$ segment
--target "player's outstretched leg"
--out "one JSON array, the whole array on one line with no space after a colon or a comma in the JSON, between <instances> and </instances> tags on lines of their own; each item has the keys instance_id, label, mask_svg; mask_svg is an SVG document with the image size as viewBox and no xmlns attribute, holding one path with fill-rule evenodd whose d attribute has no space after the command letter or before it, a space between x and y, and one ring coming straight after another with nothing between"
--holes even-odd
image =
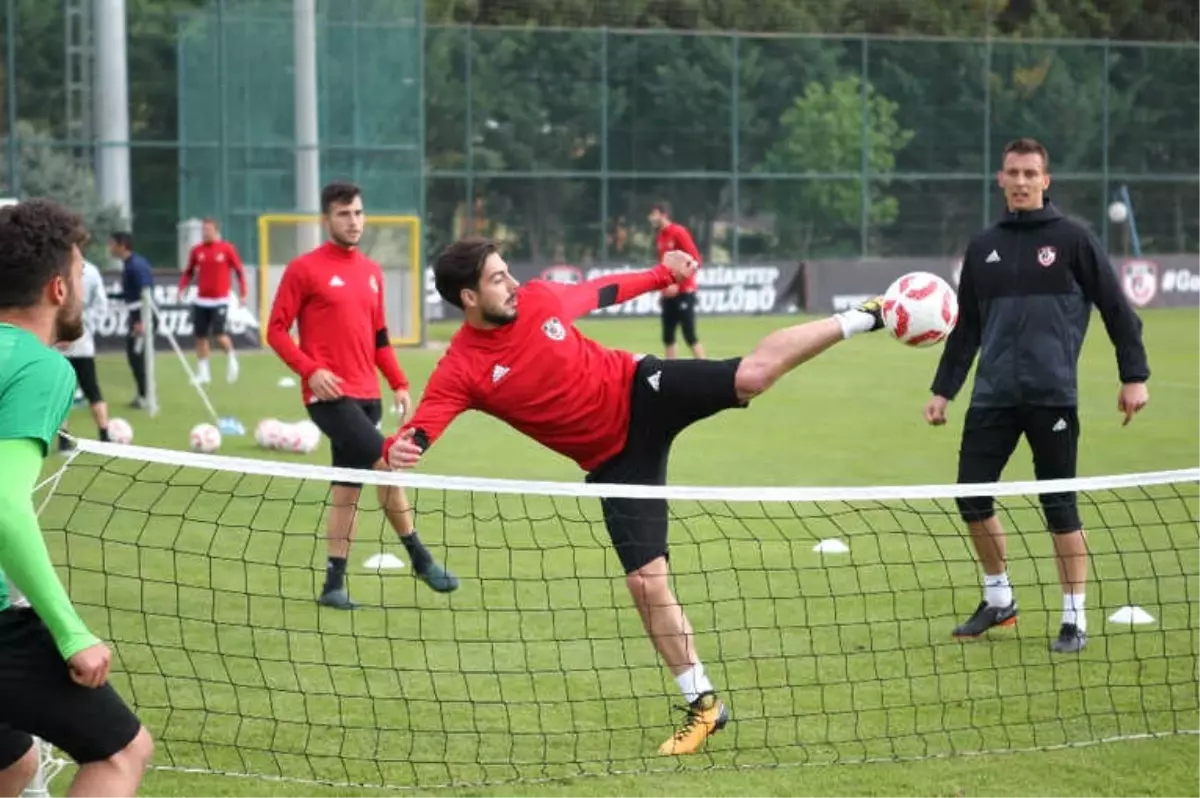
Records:
<instances>
[{"instance_id":1,"label":"player's outstretched leg","mask_svg":"<svg viewBox=\"0 0 1200 798\"><path fill-rule=\"evenodd\" d=\"M828 318L779 329L762 339L753 351L742 359L736 375L736 389L740 400L747 401L769 389L778 379L806 361L820 354L835 344L856 334L875 331L883 328L882 311L882 297L876 297L853 308Z\"/></svg>"},{"instance_id":2,"label":"player's outstretched leg","mask_svg":"<svg viewBox=\"0 0 1200 798\"><path fill-rule=\"evenodd\" d=\"M459 586L459 581L456 576L437 561L420 540L415 529L414 512L402 488L394 486L379 486L378 491L379 502L392 526L406 550L412 565L414 575L436 592L447 593L455 591Z\"/></svg>"}]
</instances>

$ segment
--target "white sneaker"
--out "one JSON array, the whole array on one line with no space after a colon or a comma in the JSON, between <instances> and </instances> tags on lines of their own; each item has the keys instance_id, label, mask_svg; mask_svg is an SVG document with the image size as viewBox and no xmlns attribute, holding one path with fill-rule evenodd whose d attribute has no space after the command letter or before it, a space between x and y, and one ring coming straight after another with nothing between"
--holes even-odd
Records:
<instances>
[{"instance_id":1,"label":"white sneaker","mask_svg":"<svg viewBox=\"0 0 1200 798\"><path fill-rule=\"evenodd\" d=\"M239 374L239 364L237 359L233 357L229 357L227 360L227 365L226 378L228 383L233 383L237 381Z\"/></svg>"}]
</instances>

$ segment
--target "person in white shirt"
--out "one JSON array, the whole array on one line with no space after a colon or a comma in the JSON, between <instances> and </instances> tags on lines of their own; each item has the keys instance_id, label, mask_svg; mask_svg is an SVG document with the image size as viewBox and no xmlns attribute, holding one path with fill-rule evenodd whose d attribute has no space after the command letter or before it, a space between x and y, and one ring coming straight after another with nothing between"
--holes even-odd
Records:
<instances>
[{"instance_id":1,"label":"person in white shirt","mask_svg":"<svg viewBox=\"0 0 1200 798\"><path fill-rule=\"evenodd\" d=\"M108 299L102 276L95 265L85 260L83 267L84 309L84 334L61 350L75 370L79 387L90 406L91 414L97 426L99 440L108 441L108 408L103 398L96 374L94 333L101 318L108 312ZM60 434L59 439L60 452L70 449L69 440ZM62 432L66 431L65 423Z\"/></svg>"}]
</instances>

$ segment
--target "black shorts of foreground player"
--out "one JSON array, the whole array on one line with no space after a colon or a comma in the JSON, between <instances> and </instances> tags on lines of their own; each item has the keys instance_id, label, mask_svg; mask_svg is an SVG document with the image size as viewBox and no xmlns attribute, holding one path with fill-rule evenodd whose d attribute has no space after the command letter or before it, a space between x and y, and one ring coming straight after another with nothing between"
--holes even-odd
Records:
<instances>
[{"instance_id":1,"label":"black shorts of foreground player","mask_svg":"<svg viewBox=\"0 0 1200 798\"><path fill-rule=\"evenodd\" d=\"M1125 298L1103 248L1087 229L1063 216L1045 193L1051 183L1046 149L1034 139L1018 139L1006 146L998 182L1005 192L1007 211L1003 219L971 239L965 254L959 289L960 318L945 347L924 415L929 424L944 425L947 402L959 393L977 352L982 351L962 434L958 475L959 483L997 482L1023 434L1031 447L1037 480L1075 478L1080 429L1077 408L1077 365L1093 305L1097 306L1115 350L1121 384L1116 405L1127 422L1147 404L1149 371L1138 318ZM1085 588L1087 577L1087 547L1075 495L1066 491L1040 495L1046 523L1052 535L1064 602L1062 620L1052 651L1075 654L1086 646ZM956 637L975 638L994 627L1015 624L1018 611L1007 569L1005 533L989 496L966 497L957 502L984 570L984 597L971 617L953 630Z\"/></svg>"},{"instance_id":2,"label":"black shorts of foreground player","mask_svg":"<svg viewBox=\"0 0 1200 798\"><path fill-rule=\"evenodd\" d=\"M451 245L438 258L434 268L437 290L444 300L462 309L466 319L431 376L412 420L387 442L386 457L392 468L412 468L457 415L471 409L490 414L580 465L592 483L664 486L671 443L689 425L729 408L743 407L792 369L852 335L882 328L877 300L834 317L781 329L764 338L748 356L727 360L664 361L605 348L580 334L573 321L592 311L688 280L695 271L696 261L684 252L670 251L657 268L568 286L541 280L519 286L492 242L469 238ZM709 679L694 644L692 629L668 582L668 509L666 500L610 497L601 500L605 523L626 574L626 581L647 633L689 704L684 725L658 749L662 755L691 754L728 722L728 712Z\"/></svg>"}]
</instances>

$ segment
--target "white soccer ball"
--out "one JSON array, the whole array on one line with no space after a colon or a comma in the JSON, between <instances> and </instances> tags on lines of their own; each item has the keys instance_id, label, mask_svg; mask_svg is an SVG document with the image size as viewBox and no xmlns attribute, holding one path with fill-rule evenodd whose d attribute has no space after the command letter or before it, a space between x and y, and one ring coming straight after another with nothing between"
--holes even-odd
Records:
<instances>
[{"instance_id":1,"label":"white soccer ball","mask_svg":"<svg viewBox=\"0 0 1200 798\"><path fill-rule=\"evenodd\" d=\"M280 450L295 453L300 453L304 452L304 439L302 431L298 424L282 422L277 446Z\"/></svg>"},{"instance_id":2,"label":"white soccer ball","mask_svg":"<svg viewBox=\"0 0 1200 798\"><path fill-rule=\"evenodd\" d=\"M122 418L110 418L108 425L108 433L109 441L113 443L125 445L132 443L134 433L132 427L129 422Z\"/></svg>"},{"instance_id":3,"label":"white soccer ball","mask_svg":"<svg viewBox=\"0 0 1200 798\"><path fill-rule=\"evenodd\" d=\"M301 452L305 453L309 453L316 449L319 444L321 437L321 432L315 423L310 420L302 420L295 425L297 429L300 439Z\"/></svg>"},{"instance_id":4,"label":"white soccer ball","mask_svg":"<svg viewBox=\"0 0 1200 798\"><path fill-rule=\"evenodd\" d=\"M283 425L279 420L272 418L267 418L258 422L255 429L255 439L258 446L268 449L274 449L278 447L282 431Z\"/></svg>"},{"instance_id":5,"label":"white soccer ball","mask_svg":"<svg viewBox=\"0 0 1200 798\"><path fill-rule=\"evenodd\" d=\"M190 447L194 451L209 453L217 451L221 444L221 434L216 426L206 423L202 423L193 427L189 436Z\"/></svg>"},{"instance_id":6,"label":"white soccer ball","mask_svg":"<svg viewBox=\"0 0 1200 798\"><path fill-rule=\"evenodd\" d=\"M1108 214L1111 222L1115 224L1122 224L1128 219L1128 208L1124 202L1120 201L1113 201L1108 208Z\"/></svg>"},{"instance_id":7,"label":"white soccer ball","mask_svg":"<svg viewBox=\"0 0 1200 798\"><path fill-rule=\"evenodd\" d=\"M883 319L892 336L906 345L916 347L928 347L944 341L956 324L959 312L957 296L953 289L945 280L934 274L926 272L911 272L897 279L888 289L884 296Z\"/></svg>"}]
</instances>

